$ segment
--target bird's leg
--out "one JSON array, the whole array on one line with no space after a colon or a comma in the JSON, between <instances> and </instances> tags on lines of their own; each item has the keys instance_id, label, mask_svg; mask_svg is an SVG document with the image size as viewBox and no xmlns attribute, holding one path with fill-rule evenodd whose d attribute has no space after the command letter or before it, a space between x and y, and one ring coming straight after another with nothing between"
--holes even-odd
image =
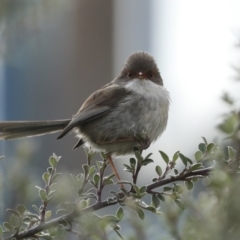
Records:
<instances>
[{"instance_id":1,"label":"bird's leg","mask_svg":"<svg viewBox=\"0 0 240 240\"><path fill-rule=\"evenodd\" d=\"M116 169L112 159L111 155L107 155L107 159L110 164L113 171L116 177L119 182L121 181L120 177ZM124 188L123 184L121 183L120 182L121 188Z\"/></svg>"}]
</instances>

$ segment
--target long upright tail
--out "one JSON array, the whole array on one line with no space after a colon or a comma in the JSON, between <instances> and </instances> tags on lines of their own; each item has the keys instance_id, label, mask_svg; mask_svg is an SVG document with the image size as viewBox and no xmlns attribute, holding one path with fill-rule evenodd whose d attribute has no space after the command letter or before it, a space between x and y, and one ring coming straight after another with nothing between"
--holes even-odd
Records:
<instances>
[{"instance_id":1,"label":"long upright tail","mask_svg":"<svg viewBox=\"0 0 240 240\"><path fill-rule=\"evenodd\" d=\"M19 138L36 136L40 135L49 134L63 130L69 123L71 119L64 119L66 120L35 121L12 121L0 122L0 140L3 139L12 139Z\"/></svg>"}]
</instances>

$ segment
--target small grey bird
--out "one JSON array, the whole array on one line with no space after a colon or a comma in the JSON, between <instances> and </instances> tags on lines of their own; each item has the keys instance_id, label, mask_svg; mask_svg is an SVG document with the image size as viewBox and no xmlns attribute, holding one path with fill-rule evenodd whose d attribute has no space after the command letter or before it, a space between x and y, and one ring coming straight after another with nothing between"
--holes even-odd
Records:
<instances>
[{"instance_id":1,"label":"small grey bird","mask_svg":"<svg viewBox=\"0 0 240 240\"><path fill-rule=\"evenodd\" d=\"M134 147L145 149L160 136L165 129L167 124L170 99L168 91L163 86L163 81L155 61L152 56L144 52L138 52L131 55L128 59L121 73L112 81L89 96L72 119L43 121L14 121L0 122L0 139L11 139L41 135L62 131L57 139L64 137L68 132L73 131L79 139L74 149L82 145L90 151L99 152L104 152L107 156L108 161L109 161L118 180L121 180L114 166L111 155L115 155L119 156L132 153Z\"/></svg>"}]
</instances>

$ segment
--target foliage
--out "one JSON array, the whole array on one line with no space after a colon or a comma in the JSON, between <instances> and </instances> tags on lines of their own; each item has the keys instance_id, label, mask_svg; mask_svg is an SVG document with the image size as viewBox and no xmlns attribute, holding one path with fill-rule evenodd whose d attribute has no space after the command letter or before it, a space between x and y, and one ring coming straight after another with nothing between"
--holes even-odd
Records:
<instances>
[{"instance_id":1,"label":"foliage","mask_svg":"<svg viewBox=\"0 0 240 240\"><path fill-rule=\"evenodd\" d=\"M236 155L236 151L231 147L229 147L227 157L223 153L221 149L213 143L208 143L204 137L203 142L199 144L198 149L195 154L195 159L190 159L178 151L170 158L164 151L159 151L160 156L165 163L165 169L157 165L155 169L156 174L151 183L145 186L138 186L137 181L140 171L147 165L152 163L151 154L148 154L145 158L136 148L134 152L134 157L130 158L129 163L124 165L126 170L132 177L132 181L124 181L117 183L114 181L114 174L106 176L105 171L108 164L103 154L101 160L94 162L91 155L87 153L87 163L82 166L82 171L77 175L70 174L72 181L71 187L74 187L76 195L75 200L70 202L61 202L61 198L57 196L58 180L62 175L56 171L60 158L55 155L51 156L49 160L49 166L42 176L45 187L36 186L41 203L40 206L33 205L30 209L23 205L19 205L14 209L7 209L9 216L9 220L3 223L0 232L2 239L64 239L67 231L73 234L80 239L103 239L109 226L118 235L120 239L124 239L120 226L122 220L125 212L131 210L137 213L138 217L144 221L146 210L155 214L161 214L160 209L160 203L170 199L183 211L185 206L182 200L184 191L193 189L195 184L199 179L208 177L210 173L214 175L220 166L224 165L228 170L228 165L235 161ZM97 210L111 206L112 205L118 205L119 207L115 215L106 215L102 216L96 213ZM108 199L102 199L102 195L103 189L108 185L113 187L116 183L119 187L118 191L110 190ZM49 204L54 198L60 201L55 206L56 215L49 207ZM183 163L184 167L181 171L176 166L179 161ZM146 196L151 196L151 201L146 203L143 199ZM214 159L218 162L215 167L209 166Z\"/></svg>"}]
</instances>

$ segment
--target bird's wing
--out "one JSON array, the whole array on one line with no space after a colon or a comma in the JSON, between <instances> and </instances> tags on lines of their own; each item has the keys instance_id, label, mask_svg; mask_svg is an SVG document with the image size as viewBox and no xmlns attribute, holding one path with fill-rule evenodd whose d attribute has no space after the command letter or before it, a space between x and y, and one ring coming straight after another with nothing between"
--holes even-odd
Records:
<instances>
[{"instance_id":1,"label":"bird's wing","mask_svg":"<svg viewBox=\"0 0 240 240\"><path fill-rule=\"evenodd\" d=\"M130 92L125 89L125 88L113 83L109 83L89 96L77 113L66 127L59 136L58 139L62 138L64 136L71 130L75 127L87 122L94 120L103 116L107 114L115 108L121 100L122 99L126 97Z\"/></svg>"}]
</instances>

